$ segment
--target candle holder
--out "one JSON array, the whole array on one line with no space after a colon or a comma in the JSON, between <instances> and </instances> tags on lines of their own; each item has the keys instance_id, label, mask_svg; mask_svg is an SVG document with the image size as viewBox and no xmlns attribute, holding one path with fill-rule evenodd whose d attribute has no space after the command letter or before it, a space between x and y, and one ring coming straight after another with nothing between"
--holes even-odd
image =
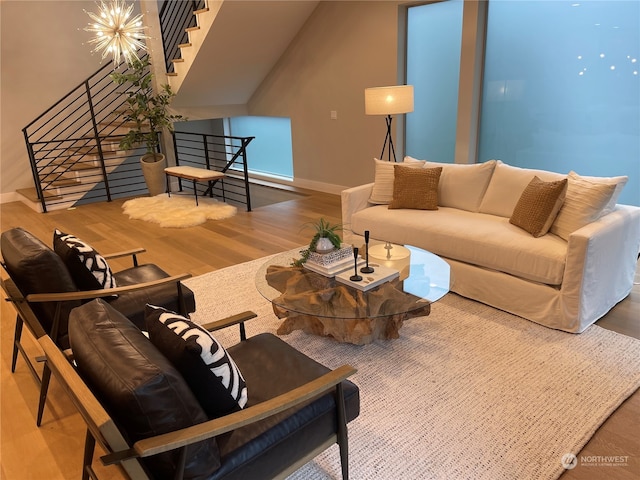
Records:
<instances>
[{"instance_id":1,"label":"candle holder","mask_svg":"<svg viewBox=\"0 0 640 480\"><path fill-rule=\"evenodd\" d=\"M369 265L369 236L370 232L368 230L364 232L365 242L365 262L366 262L365 266L360 269L361 274L362 273L369 274L374 272L374 268L370 266Z\"/></svg>"},{"instance_id":2,"label":"candle holder","mask_svg":"<svg viewBox=\"0 0 640 480\"><path fill-rule=\"evenodd\" d=\"M356 247L353 248L354 260L354 274L350 278L351 281L358 282L363 280L362 276L358 275L358 270L357 266L358 262L358 250L360 250Z\"/></svg>"}]
</instances>

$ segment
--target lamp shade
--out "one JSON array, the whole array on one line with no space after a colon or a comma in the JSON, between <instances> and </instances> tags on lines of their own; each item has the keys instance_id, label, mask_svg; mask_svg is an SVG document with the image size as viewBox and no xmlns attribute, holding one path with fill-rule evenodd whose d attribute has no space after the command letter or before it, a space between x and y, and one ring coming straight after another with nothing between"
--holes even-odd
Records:
<instances>
[{"instance_id":1,"label":"lamp shade","mask_svg":"<svg viewBox=\"0 0 640 480\"><path fill-rule=\"evenodd\" d=\"M397 86L375 87L365 89L365 113L368 115L386 115L407 113L414 111L414 98L412 85L401 85Z\"/></svg>"}]
</instances>

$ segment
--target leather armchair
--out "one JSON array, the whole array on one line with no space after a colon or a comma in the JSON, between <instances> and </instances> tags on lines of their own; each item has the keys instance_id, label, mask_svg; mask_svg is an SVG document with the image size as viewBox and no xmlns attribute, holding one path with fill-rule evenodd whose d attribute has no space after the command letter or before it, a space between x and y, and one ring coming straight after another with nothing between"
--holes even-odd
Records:
<instances>
[{"instance_id":1,"label":"leather armchair","mask_svg":"<svg viewBox=\"0 0 640 480\"><path fill-rule=\"evenodd\" d=\"M348 446L347 423L359 415L359 389L348 379L356 370L347 365L331 370L311 359L272 334L264 333L242 340L227 350L244 376L249 393L246 408L215 418L208 418L179 375L148 338L135 331L135 327L106 304L96 300L73 311L70 326L76 369L45 335L39 339L53 373L71 397L89 429L84 457L84 478L91 475L95 442L107 453L100 458L105 465L117 465L127 478L173 478L248 479L284 478L333 444L338 442L343 479L348 479ZM256 314L247 312L205 326L212 331L243 322ZM127 427L132 419L144 428L161 429L139 437ZM108 366L108 378L97 373ZM149 405L148 409L133 413L140 405Z\"/></svg>"},{"instance_id":2,"label":"leather armchair","mask_svg":"<svg viewBox=\"0 0 640 480\"><path fill-rule=\"evenodd\" d=\"M1 233L0 248L2 255L2 265L10 278L2 281L2 286L17 312L11 370L15 371L18 353L22 353L32 373L41 386L41 392L36 425L41 423L51 371L45 367L40 377L33 363L26 354L20 343L24 324L36 339L45 334L51 337L56 345L63 350L69 348L68 331L68 317L73 309L92 299L103 298L115 308L140 327L144 327L144 310L147 303L163 306L187 315L195 310L195 299L192 291L181 284L181 280L189 278L188 274L170 276L154 264L138 264L137 255L145 251L138 249L106 255L105 258L131 257L134 266L114 274L118 287L109 289L80 290L60 256L40 240L22 228L14 228Z\"/></svg>"}]
</instances>

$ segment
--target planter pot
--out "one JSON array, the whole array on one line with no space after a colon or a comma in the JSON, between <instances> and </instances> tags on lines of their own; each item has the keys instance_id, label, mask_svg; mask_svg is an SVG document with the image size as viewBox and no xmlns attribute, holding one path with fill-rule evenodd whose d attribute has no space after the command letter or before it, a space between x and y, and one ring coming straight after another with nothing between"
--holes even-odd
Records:
<instances>
[{"instance_id":1,"label":"planter pot","mask_svg":"<svg viewBox=\"0 0 640 480\"><path fill-rule=\"evenodd\" d=\"M166 190L166 181L164 171L166 164L166 160L164 154L157 153L153 154L146 154L139 159L144 177L150 196L155 196L164 193Z\"/></svg>"},{"instance_id":2,"label":"planter pot","mask_svg":"<svg viewBox=\"0 0 640 480\"><path fill-rule=\"evenodd\" d=\"M327 238L326 237L322 237L318 239L315 249L317 253L326 253L330 252L334 250L334 246L331 241Z\"/></svg>"}]
</instances>

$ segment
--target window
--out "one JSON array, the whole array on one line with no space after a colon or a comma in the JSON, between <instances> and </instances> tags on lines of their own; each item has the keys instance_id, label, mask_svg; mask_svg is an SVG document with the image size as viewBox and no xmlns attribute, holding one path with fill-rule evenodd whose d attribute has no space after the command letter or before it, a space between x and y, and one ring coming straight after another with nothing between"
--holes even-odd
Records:
<instances>
[{"instance_id":1,"label":"window","mask_svg":"<svg viewBox=\"0 0 640 480\"><path fill-rule=\"evenodd\" d=\"M406 127L406 153L416 158L452 163L454 159L460 61L463 0L448 1L408 8L407 43L407 84L414 85L414 112L407 114Z\"/></svg>"},{"instance_id":2,"label":"window","mask_svg":"<svg viewBox=\"0 0 640 480\"><path fill-rule=\"evenodd\" d=\"M229 120L229 135L241 137L256 137L247 148L248 154L248 168L250 172L270 176L283 177L287 179L293 179L292 143L291 136L291 123L289 118L248 116L244 117L234 117Z\"/></svg>"},{"instance_id":3,"label":"window","mask_svg":"<svg viewBox=\"0 0 640 480\"><path fill-rule=\"evenodd\" d=\"M479 155L480 162L495 158L517 166L546 169L566 173L573 170L582 175L610 176L627 174L630 178L620 198L619 202L640 205L640 51L640 3L636 1L565 1L541 2L521 1L493 1L489 3Z\"/></svg>"}]
</instances>

